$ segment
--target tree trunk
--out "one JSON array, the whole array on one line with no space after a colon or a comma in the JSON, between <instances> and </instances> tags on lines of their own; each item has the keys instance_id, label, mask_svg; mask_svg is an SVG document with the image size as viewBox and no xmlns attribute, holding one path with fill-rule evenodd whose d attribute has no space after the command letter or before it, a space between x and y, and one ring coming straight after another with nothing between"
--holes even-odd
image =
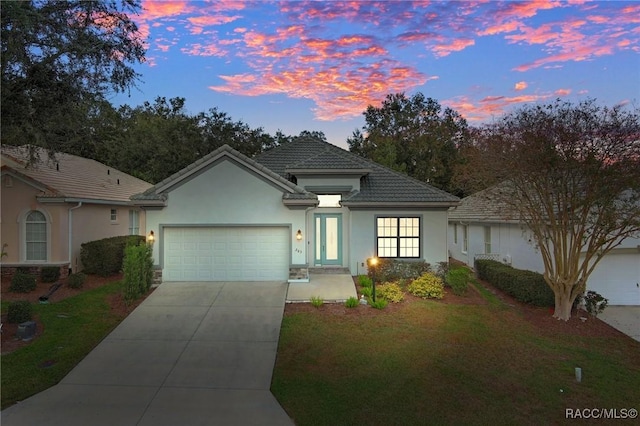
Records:
<instances>
[{"instance_id":1,"label":"tree trunk","mask_svg":"<svg viewBox=\"0 0 640 426\"><path fill-rule=\"evenodd\" d=\"M571 298L571 289L557 288L554 289L555 297L555 308L553 316L554 317L560 320L568 321L571 315L572 306L575 298Z\"/></svg>"}]
</instances>

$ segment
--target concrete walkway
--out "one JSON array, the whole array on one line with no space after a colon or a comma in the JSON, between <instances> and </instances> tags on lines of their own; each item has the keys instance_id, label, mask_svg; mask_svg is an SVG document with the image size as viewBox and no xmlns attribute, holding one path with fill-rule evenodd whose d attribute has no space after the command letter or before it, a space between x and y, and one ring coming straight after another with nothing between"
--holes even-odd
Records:
<instances>
[{"instance_id":1,"label":"concrete walkway","mask_svg":"<svg viewBox=\"0 0 640 426\"><path fill-rule=\"evenodd\" d=\"M640 341L640 306L607 306L601 314L598 315L598 318L637 341Z\"/></svg>"},{"instance_id":2,"label":"concrete walkway","mask_svg":"<svg viewBox=\"0 0 640 426\"><path fill-rule=\"evenodd\" d=\"M2 411L2 426L27 425L95 426L100 425L294 425L269 390L275 361L287 287L285 282L207 282L203 283L165 283L161 285L57 385Z\"/></svg>"},{"instance_id":3,"label":"concrete walkway","mask_svg":"<svg viewBox=\"0 0 640 426\"><path fill-rule=\"evenodd\" d=\"M287 303L310 302L312 297L321 297L325 303L342 303L350 297L357 297L356 288L352 276L348 274L310 274L310 278L309 282L290 283L286 299Z\"/></svg>"}]
</instances>

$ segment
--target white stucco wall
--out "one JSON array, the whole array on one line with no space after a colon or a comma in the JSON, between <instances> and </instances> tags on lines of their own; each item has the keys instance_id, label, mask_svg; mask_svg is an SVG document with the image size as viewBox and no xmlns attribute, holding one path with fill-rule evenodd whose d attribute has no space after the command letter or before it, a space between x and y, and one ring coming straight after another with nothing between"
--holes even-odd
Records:
<instances>
[{"instance_id":1,"label":"white stucco wall","mask_svg":"<svg viewBox=\"0 0 640 426\"><path fill-rule=\"evenodd\" d=\"M263 179L235 163L225 159L202 173L183 182L169 191L167 206L160 210L148 209L146 217L146 231L154 230L156 234L156 245L154 251L154 263L158 266L163 237L161 227L175 225L279 225L291 227L291 242L292 250L290 262L294 264L306 264L306 247L295 240L295 234L299 228L306 235L305 210L291 210L282 203L283 192Z\"/></svg>"},{"instance_id":2,"label":"white stucco wall","mask_svg":"<svg viewBox=\"0 0 640 426\"><path fill-rule=\"evenodd\" d=\"M376 223L375 218L379 216L421 216L421 251L422 259L434 266L439 262L448 261L447 244L447 210L355 210L350 213L351 223L351 232L350 237L351 243L349 265L351 274L366 273L366 260L376 254Z\"/></svg>"}]
</instances>

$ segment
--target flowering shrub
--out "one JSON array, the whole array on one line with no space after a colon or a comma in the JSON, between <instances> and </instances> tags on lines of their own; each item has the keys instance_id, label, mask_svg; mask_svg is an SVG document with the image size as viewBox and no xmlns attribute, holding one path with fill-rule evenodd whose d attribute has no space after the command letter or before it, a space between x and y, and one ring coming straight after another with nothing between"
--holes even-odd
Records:
<instances>
[{"instance_id":1,"label":"flowering shrub","mask_svg":"<svg viewBox=\"0 0 640 426\"><path fill-rule=\"evenodd\" d=\"M444 286L441 278L438 277L431 273L425 273L411 283L408 287L409 292L414 295L425 299L430 298L442 299L444 296Z\"/></svg>"},{"instance_id":2,"label":"flowering shrub","mask_svg":"<svg viewBox=\"0 0 640 426\"><path fill-rule=\"evenodd\" d=\"M404 293L398 283L394 282L389 282L381 285L376 288L376 295L389 301L395 303L401 302L404 298Z\"/></svg>"}]
</instances>

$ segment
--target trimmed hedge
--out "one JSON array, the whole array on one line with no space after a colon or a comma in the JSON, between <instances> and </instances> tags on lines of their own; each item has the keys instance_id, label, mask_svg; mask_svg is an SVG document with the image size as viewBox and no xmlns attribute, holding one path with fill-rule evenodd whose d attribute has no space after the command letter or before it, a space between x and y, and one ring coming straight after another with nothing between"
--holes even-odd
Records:
<instances>
[{"instance_id":1,"label":"trimmed hedge","mask_svg":"<svg viewBox=\"0 0 640 426\"><path fill-rule=\"evenodd\" d=\"M379 257L377 266L368 268L368 276L373 278L373 273L375 269L375 276L376 282L390 282L397 281L401 279L416 279L426 272L431 272L431 267L429 263L422 261L401 261L392 259L380 258Z\"/></svg>"},{"instance_id":2,"label":"trimmed hedge","mask_svg":"<svg viewBox=\"0 0 640 426\"><path fill-rule=\"evenodd\" d=\"M60 268L57 266L46 266L41 268L41 281L47 283L52 283L56 281L60 278Z\"/></svg>"},{"instance_id":3,"label":"trimmed hedge","mask_svg":"<svg viewBox=\"0 0 640 426\"><path fill-rule=\"evenodd\" d=\"M518 301L536 306L547 307L555 305L555 297L553 292L544 279L542 274L532 271L516 269L508 265L492 260L475 260L475 268L479 278L486 281L515 298Z\"/></svg>"},{"instance_id":4,"label":"trimmed hedge","mask_svg":"<svg viewBox=\"0 0 640 426\"><path fill-rule=\"evenodd\" d=\"M9 292L28 293L36 289L37 285L36 278L32 275L27 274L22 272L16 272L12 278L10 283Z\"/></svg>"},{"instance_id":5,"label":"trimmed hedge","mask_svg":"<svg viewBox=\"0 0 640 426\"><path fill-rule=\"evenodd\" d=\"M152 248L143 243L137 246L131 245L127 246L125 250L124 269L124 297L127 303L137 299L148 292L151 286L153 278L153 271Z\"/></svg>"},{"instance_id":6,"label":"trimmed hedge","mask_svg":"<svg viewBox=\"0 0 640 426\"><path fill-rule=\"evenodd\" d=\"M81 261L84 268L82 271L88 274L94 274L102 276L109 276L120 272L123 268L124 249L129 245L137 245L145 241L145 236L124 236L112 237L81 244Z\"/></svg>"},{"instance_id":7,"label":"trimmed hedge","mask_svg":"<svg viewBox=\"0 0 640 426\"><path fill-rule=\"evenodd\" d=\"M13 301L8 304L7 321L9 323L21 323L32 320L32 306L28 301L22 300L20 301Z\"/></svg>"}]
</instances>

